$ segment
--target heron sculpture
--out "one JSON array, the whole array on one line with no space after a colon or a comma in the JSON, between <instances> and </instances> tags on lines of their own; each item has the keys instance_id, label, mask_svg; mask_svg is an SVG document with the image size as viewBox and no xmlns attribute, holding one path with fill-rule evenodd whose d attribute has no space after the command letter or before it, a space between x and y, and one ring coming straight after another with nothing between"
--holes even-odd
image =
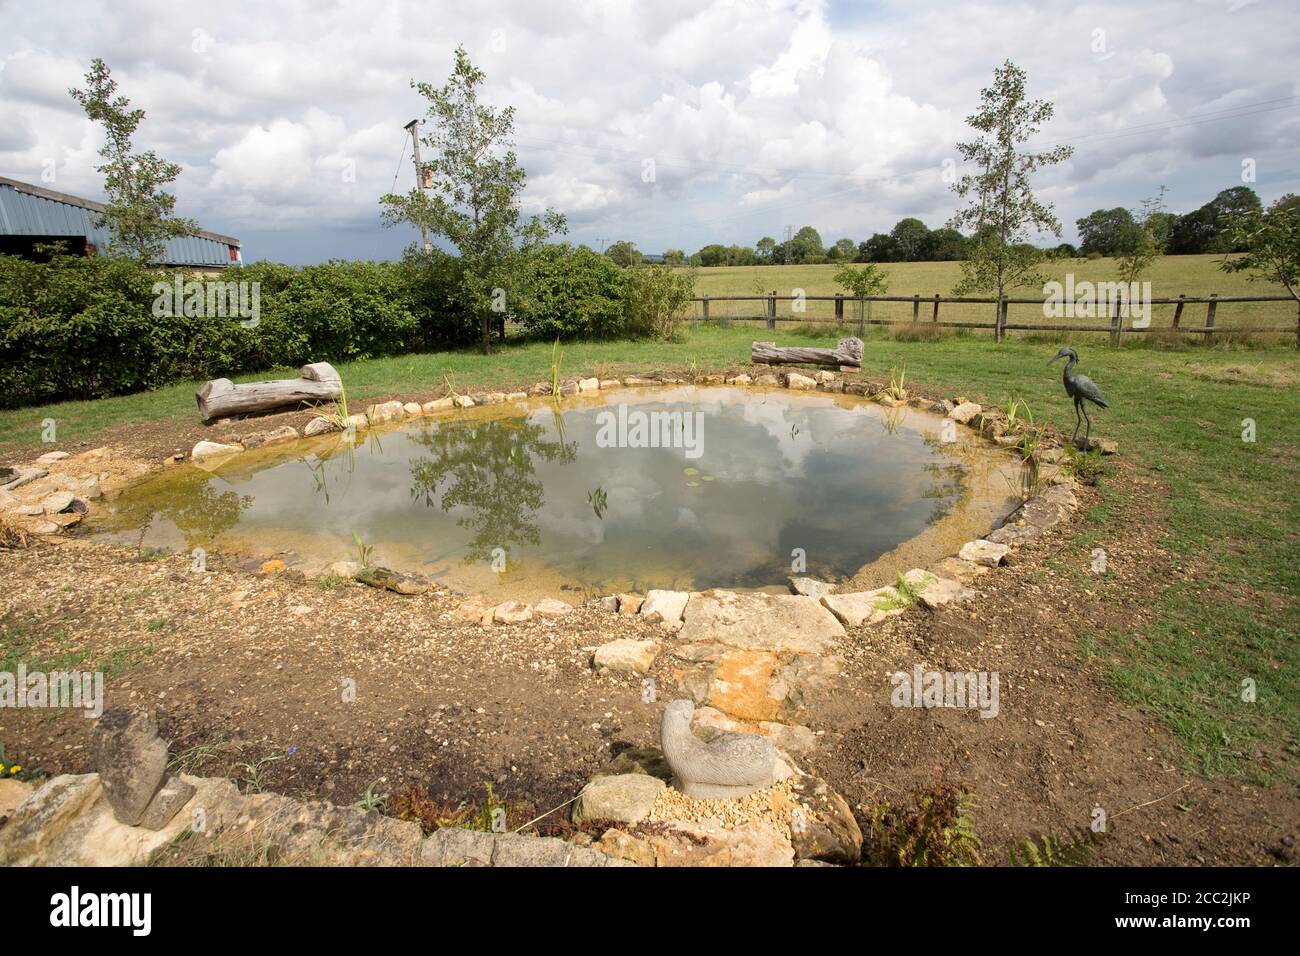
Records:
<instances>
[{"instance_id":1,"label":"heron sculpture","mask_svg":"<svg viewBox=\"0 0 1300 956\"><path fill-rule=\"evenodd\" d=\"M1090 401L1103 408L1108 408L1108 403L1097 385L1087 376L1072 371L1079 358L1074 349L1066 347L1061 349L1053 359L1049 361L1048 366L1063 358L1067 359L1063 374L1063 384L1068 396L1073 400L1076 413L1076 427L1072 436L1072 443L1077 443L1077 431L1082 421L1086 421L1084 449L1089 447L1091 422L1086 410L1085 401Z\"/></svg>"}]
</instances>

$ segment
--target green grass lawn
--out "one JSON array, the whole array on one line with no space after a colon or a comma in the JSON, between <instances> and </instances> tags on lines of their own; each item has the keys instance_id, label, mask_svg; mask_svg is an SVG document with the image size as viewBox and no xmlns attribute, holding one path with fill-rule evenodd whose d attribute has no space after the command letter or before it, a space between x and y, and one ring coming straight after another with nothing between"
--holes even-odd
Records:
<instances>
[{"instance_id":1,"label":"green grass lawn","mask_svg":"<svg viewBox=\"0 0 1300 956\"><path fill-rule=\"evenodd\" d=\"M1202 771L1267 776L1254 759L1260 745L1294 754L1300 737L1300 595L1300 361L1294 348L1110 348L1103 338L1079 337L1070 342L1081 351L1081 368L1101 386L1113 406L1094 415L1094 434L1118 439L1125 457L1169 489L1163 502L1134 501L1103 482L1103 504L1088 517L1088 527L1070 546L1076 559L1095 541L1122 541L1125 510L1150 508L1169 517L1164 547L1191 572L1159 587L1156 625L1102 633L1080 628L1081 653L1099 654L1114 690L1162 720L1180 736L1188 762ZM886 380L892 368L906 368L908 381L940 395L962 393L985 403L1001 403L1018 394L1038 418L1071 429L1074 415L1060 383L1059 367L1044 367L1063 341L1011 339L999 346L983 334L907 343L872 333L866 344L865 373ZM516 343L488 357L469 351L354 362L338 366L355 408L377 397L429 391L449 376L457 390L548 381L552 349L548 343ZM191 382L145 394L0 412L0 454L39 449L41 420L55 418L63 440L90 439L116 423L157 421L193 424L197 419ZM747 366L753 329L735 326L692 329L680 343L577 343L563 346L563 376L649 372L663 368L718 368ZM777 333L810 344L833 344L834 337L810 328ZM1244 677L1257 681L1258 702L1242 703L1238 690ZM1241 440L1245 419L1255 422L1256 442ZM1086 581L1094 590L1120 587L1106 578Z\"/></svg>"},{"instance_id":2,"label":"green grass lawn","mask_svg":"<svg viewBox=\"0 0 1300 956\"><path fill-rule=\"evenodd\" d=\"M834 282L835 265L794 265L790 266L716 267L699 268L695 294L713 296L766 294L774 289L779 296L788 296L798 287L807 295L832 295L845 291ZM1150 281L1152 298L1219 295L1286 295L1286 288L1274 283L1249 280L1244 274L1221 272L1219 255L1167 256L1158 260L1143 281ZM950 295L962 272L958 262L918 262L881 265L890 280L890 295ZM1298 306L1293 302L1266 303L1225 303L1217 307L1216 326L1295 326ZM1082 258L1047 262L1041 271L1049 278L1063 281L1066 273L1074 273L1075 282L1117 282L1116 260L1105 258L1090 260ZM944 303L939 317L949 321L993 321L994 306L969 306ZM911 305L904 303L873 303L873 318L903 321L911 318ZM764 304L756 303L711 303L710 316L760 314ZM1181 322L1184 327L1203 327L1206 305L1186 305ZM1010 322L1043 321L1032 306L1010 306ZM809 302L804 316L833 317L833 302ZM1154 306L1152 326L1169 326L1174 306ZM1034 297L1041 294L1041 288L1012 290L1011 296ZM790 302L777 302L778 315L790 315ZM921 317L929 320L931 310L922 302ZM1109 322L1099 318L1098 325L1107 326Z\"/></svg>"}]
</instances>

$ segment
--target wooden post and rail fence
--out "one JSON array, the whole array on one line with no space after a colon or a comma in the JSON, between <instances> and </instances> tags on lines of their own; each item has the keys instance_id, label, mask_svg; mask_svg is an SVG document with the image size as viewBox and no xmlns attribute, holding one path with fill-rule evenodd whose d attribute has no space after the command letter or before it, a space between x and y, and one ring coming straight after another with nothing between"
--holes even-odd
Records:
<instances>
[{"instance_id":1,"label":"wooden post and rail fence","mask_svg":"<svg viewBox=\"0 0 1300 956\"><path fill-rule=\"evenodd\" d=\"M1031 322L1010 322L1009 306L1034 306L1042 316L1053 300L1024 297L966 297L935 295L931 297L887 295L860 297L842 294L779 296L775 291L763 295L723 296L698 296L690 300L702 306L693 323L712 321L711 306L720 303L764 303L754 314L724 314L715 318L724 326L731 321L765 321L768 329L776 330L778 322L827 322L826 317L809 315L804 309L809 302L834 302L834 324L845 325L845 301L857 304L857 318L848 320L861 337L867 325L905 325L922 323L922 303L928 306L928 322L935 327L991 330L999 343L1008 331L1108 332L1111 344L1119 344L1123 334L1169 329L1180 333L1212 335L1225 332L1270 333L1294 333L1300 349L1300 303L1297 304L1297 322L1287 326L1221 326L1216 324L1218 305L1225 303L1296 302L1290 295L1178 296L1174 298L1154 298L1142 303L1147 311L1145 325L1127 322L1120 301L1099 300L1093 308L1110 308L1107 325L1068 324L1069 318L1055 320L1044 318ZM995 305L993 322L940 320L940 306L944 304ZM872 318L871 303L910 303L911 320ZM1171 326L1156 326L1151 323L1151 306L1174 305ZM1205 318L1202 327L1183 324L1185 306L1205 304ZM788 301L791 305L790 314L778 315L777 301ZM795 314L796 303L801 309Z\"/></svg>"}]
</instances>

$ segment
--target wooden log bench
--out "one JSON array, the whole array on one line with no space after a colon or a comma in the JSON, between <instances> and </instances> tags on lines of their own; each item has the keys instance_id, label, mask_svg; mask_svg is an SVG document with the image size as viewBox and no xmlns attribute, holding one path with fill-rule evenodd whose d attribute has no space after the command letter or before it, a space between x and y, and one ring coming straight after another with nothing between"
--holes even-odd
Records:
<instances>
[{"instance_id":1,"label":"wooden log bench","mask_svg":"<svg viewBox=\"0 0 1300 956\"><path fill-rule=\"evenodd\" d=\"M327 362L307 364L300 369L300 379L273 380L237 385L224 378L207 381L196 390L196 399L202 420L207 423L216 419L261 413L305 403L311 404L340 399L342 392L342 383L337 371Z\"/></svg>"},{"instance_id":2,"label":"wooden log bench","mask_svg":"<svg viewBox=\"0 0 1300 956\"><path fill-rule=\"evenodd\" d=\"M839 340L835 349L793 346L789 347L779 347L773 342L753 342L751 346L751 360L753 364L773 365L784 364L809 364L835 366L847 369L861 369L864 345L857 336Z\"/></svg>"}]
</instances>

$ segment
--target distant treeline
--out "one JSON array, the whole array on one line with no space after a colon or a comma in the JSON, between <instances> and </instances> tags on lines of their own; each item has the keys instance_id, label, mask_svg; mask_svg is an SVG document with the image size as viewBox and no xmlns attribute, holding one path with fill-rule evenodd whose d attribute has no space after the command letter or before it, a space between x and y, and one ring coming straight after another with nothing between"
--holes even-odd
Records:
<instances>
[{"instance_id":1,"label":"distant treeline","mask_svg":"<svg viewBox=\"0 0 1300 956\"><path fill-rule=\"evenodd\" d=\"M689 255L681 249L666 249L661 260L668 265L719 266L748 266L794 264L878 263L964 260L971 240L953 228L930 228L918 218L910 217L901 220L887 233L876 233L864 242L842 237L827 247L816 227L805 225L784 242L765 235L754 246L710 244ZM1261 209L1262 204L1255 191L1246 185L1224 190L1195 211L1180 214L1158 210L1150 213L1147 222L1168 255L1240 252L1228 240L1228 222ZM1104 257L1124 255L1140 241L1143 225L1130 209L1119 207L1097 210L1076 222L1081 244L1060 243L1045 250L1058 257ZM611 244L603 254L623 266L637 265L647 258L631 242L622 241Z\"/></svg>"}]
</instances>

